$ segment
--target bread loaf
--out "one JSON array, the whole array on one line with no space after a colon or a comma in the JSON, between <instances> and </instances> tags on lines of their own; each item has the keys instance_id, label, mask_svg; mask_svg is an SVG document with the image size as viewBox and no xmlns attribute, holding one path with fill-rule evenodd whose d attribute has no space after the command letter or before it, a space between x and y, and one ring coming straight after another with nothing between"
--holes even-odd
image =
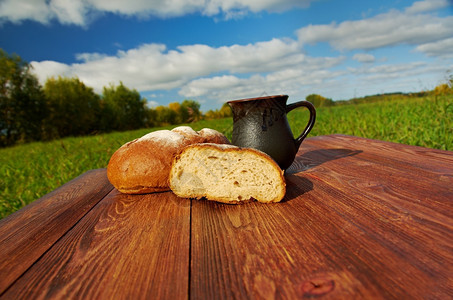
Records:
<instances>
[{"instance_id":1,"label":"bread loaf","mask_svg":"<svg viewBox=\"0 0 453 300\"><path fill-rule=\"evenodd\" d=\"M219 202L235 204L255 199L262 203L277 202L282 200L286 192L286 187L283 172L274 160L266 154L258 150L247 148L241 148L231 145L221 145L209 144L196 144L188 146L174 159L170 173L170 187L173 192L180 197L191 198L205 198Z\"/></svg>"},{"instance_id":2,"label":"bread loaf","mask_svg":"<svg viewBox=\"0 0 453 300\"><path fill-rule=\"evenodd\" d=\"M142 137L127 143L122 146L112 155L107 168L107 175L109 180L113 186L123 193L132 194L137 194L166 191L169 190L168 178L173 158L178 153L186 146L196 143L229 143L228 139L222 134L215 130L206 128L197 132L187 126L180 126L171 130L161 130L152 132Z\"/></svg>"}]
</instances>

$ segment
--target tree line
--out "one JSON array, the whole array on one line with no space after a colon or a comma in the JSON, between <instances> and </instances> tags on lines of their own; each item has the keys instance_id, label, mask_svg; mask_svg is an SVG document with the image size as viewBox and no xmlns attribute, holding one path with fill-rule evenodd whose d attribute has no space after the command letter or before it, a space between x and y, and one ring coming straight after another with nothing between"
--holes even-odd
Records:
<instances>
[{"instance_id":1,"label":"tree line","mask_svg":"<svg viewBox=\"0 0 453 300\"><path fill-rule=\"evenodd\" d=\"M200 110L200 104L193 100L185 100L181 103L175 102L166 106L148 107L146 99L141 97L138 91L130 89L121 83L104 87L101 95L94 92L93 88L87 86L77 78L69 78L63 77L49 78L42 87L31 69L31 65L23 60L17 55L9 55L0 48L0 146L2 147L24 142L48 140L70 136L86 135L114 131L132 130L141 128L186 123L200 120L203 116Z\"/></svg>"}]
</instances>

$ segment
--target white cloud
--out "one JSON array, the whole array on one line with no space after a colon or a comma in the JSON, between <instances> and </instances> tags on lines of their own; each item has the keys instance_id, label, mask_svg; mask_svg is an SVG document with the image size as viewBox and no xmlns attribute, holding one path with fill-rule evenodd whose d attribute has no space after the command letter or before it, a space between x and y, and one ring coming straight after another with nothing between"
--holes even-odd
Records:
<instances>
[{"instance_id":1,"label":"white cloud","mask_svg":"<svg viewBox=\"0 0 453 300\"><path fill-rule=\"evenodd\" d=\"M349 69L351 73L370 76L367 78L384 78L397 77L401 77L405 74L415 73L420 68L426 67L427 63L425 62L411 62L413 63L395 64L385 64L377 66L371 67L351 68Z\"/></svg>"},{"instance_id":2,"label":"white cloud","mask_svg":"<svg viewBox=\"0 0 453 300\"><path fill-rule=\"evenodd\" d=\"M231 75L227 75L196 79L181 88L179 94L185 97L192 98L200 97L223 102L236 99L252 97L259 95L285 94L300 95L301 90L308 87L312 88L319 87L326 88L325 84L330 80L342 75L343 71L330 71L321 67L307 71L302 66L298 68L290 68L283 70L270 73L266 75L256 74L243 78Z\"/></svg>"},{"instance_id":3,"label":"white cloud","mask_svg":"<svg viewBox=\"0 0 453 300\"><path fill-rule=\"evenodd\" d=\"M228 17L233 17L237 15L243 15L250 12L271 11L283 11L295 7L308 7L310 3L319 0L226 0L178 0L156 1L135 0L126 2L121 0L90 0L91 5L98 10L112 12L127 15L151 15L163 17L168 17L185 15L190 13L199 12L207 16L214 16L219 14L223 14Z\"/></svg>"},{"instance_id":4,"label":"white cloud","mask_svg":"<svg viewBox=\"0 0 453 300\"><path fill-rule=\"evenodd\" d=\"M127 51L120 51L114 56L103 55L96 53L87 53L76 56L81 62L69 65L48 61L31 63L42 84L50 77L55 76L77 77L88 86L92 87L98 92L102 92L102 88L111 84L116 84L121 81L128 87L143 91L180 89L179 94L187 98L204 97L222 99L229 96L238 95L243 96L266 93L270 94L274 93L300 89L301 86L309 84L319 84L339 73L329 71L329 69L338 66L345 61L347 57L311 57L305 55L297 42L293 40L273 39L269 41L245 45L238 45L226 46L216 48L205 45L193 45L181 46L174 50L167 50L163 44L145 44L138 48ZM214 76L222 73L226 75Z\"/></svg>"},{"instance_id":5,"label":"white cloud","mask_svg":"<svg viewBox=\"0 0 453 300\"><path fill-rule=\"evenodd\" d=\"M354 21L345 21L339 24L333 23L326 25L312 25L299 29L297 33L299 40L302 44L312 44L320 42L327 42L336 49L341 50L348 50L359 49L368 50L404 44L417 45L433 42L446 38L453 37L453 16L439 17L428 14L418 14L406 13L393 10L387 13L381 14L371 18Z\"/></svg>"},{"instance_id":6,"label":"white cloud","mask_svg":"<svg viewBox=\"0 0 453 300\"><path fill-rule=\"evenodd\" d=\"M415 48L416 50L424 53L428 56L436 57L451 58L453 57L453 37L442 40L430 43L423 44L418 46Z\"/></svg>"},{"instance_id":7,"label":"white cloud","mask_svg":"<svg viewBox=\"0 0 453 300\"><path fill-rule=\"evenodd\" d=\"M20 1L14 0L8 0L0 2L0 22L7 20L16 23L26 19L43 23L48 23L51 18L53 18L53 15L47 4L45 0L24 0Z\"/></svg>"},{"instance_id":8,"label":"white cloud","mask_svg":"<svg viewBox=\"0 0 453 300\"><path fill-rule=\"evenodd\" d=\"M297 42L290 40L273 39L269 41L245 45L234 45L215 48L205 45L193 45L181 46L174 50L168 51L163 44L145 44L138 48L125 51L118 51L117 55L113 56L102 55L97 53L91 54L87 53L76 55L81 62L69 65L48 61L31 63L42 83L50 76L62 75L71 77L77 76L86 84L93 87L99 92L104 86L121 81L126 85L141 90L152 90L177 88L195 78L221 72L239 73L270 72L287 68L296 64L314 65L320 63L319 59L313 63L303 54ZM324 59L323 63L328 64L335 60Z\"/></svg>"},{"instance_id":9,"label":"white cloud","mask_svg":"<svg viewBox=\"0 0 453 300\"><path fill-rule=\"evenodd\" d=\"M234 17L237 15L241 16L250 12L254 12L254 13L262 11L279 12L295 7L308 7L310 3L318 0L249 0L211 0L206 2L206 6L202 11L204 15L212 16L221 13L225 14L227 18Z\"/></svg>"},{"instance_id":10,"label":"white cloud","mask_svg":"<svg viewBox=\"0 0 453 300\"><path fill-rule=\"evenodd\" d=\"M154 108L160 105L157 101L152 100L148 100L146 103L146 106L149 108Z\"/></svg>"},{"instance_id":11,"label":"white cloud","mask_svg":"<svg viewBox=\"0 0 453 300\"><path fill-rule=\"evenodd\" d=\"M358 53L354 55L353 58L355 60L362 63L371 63L375 61L375 57L373 55L364 53Z\"/></svg>"},{"instance_id":12,"label":"white cloud","mask_svg":"<svg viewBox=\"0 0 453 300\"><path fill-rule=\"evenodd\" d=\"M85 5L84 5L82 1L64 0L51 0L48 5L51 12L53 13L60 23L64 24L68 24L85 25L85 14L87 13L87 9Z\"/></svg>"},{"instance_id":13,"label":"white cloud","mask_svg":"<svg viewBox=\"0 0 453 300\"><path fill-rule=\"evenodd\" d=\"M215 16L220 14L228 18L244 15L251 12L270 11L270 12L281 11L296 7L308 7L310 3L318 0L200 0L168 0L162 1L130 0L126 1L120 0L85 0L81 1L65 0L3 0L0 4L0 22L10 21L16 23L25 20L31 20L43 23L48 23L52 20L56 19L63 24L73 24L81 26L85 26L90 22L90 17L94 14L101 14L105 12L109 12L121 15L143 17L155 16L164 18L169 17L181 16L198 12L207 16Z\"/></svg>"},{"instance_id":14,"label":"white cloud","mask_svg":"<svg viewBox=\"0 0 453 300\"><path fill-rule=\"evenodd\" d=\"M205 96L210 93L212 94L215 91L226 90L237 89L237 88L245 85L244 83L245 81L235 76L231 75L225 75L221 76L217 76L209 78L203 78L194 80L185 86L180 90L180 94L186 97L191 98Z\"/></svg>"},{"instance_id":15,"label":"white cloud","mask_svg":"<svg viewBox=\"0 0 453 300\"><path fill-rule=\"evenodd\" d=\"M134 16L141 16L143 17L151 15L163 17L168 17L179 16L192 13L199 11L203 8L206 1L202 0L192 0L188 1L184 0L149 1L143 0L131 0L127 1L119 0L87 0L93 9L104 12L110 12L123 15Z\"/></svg>"},{"instance_id":16,"label":"white cloud","mask_svg":"<svg viewBox=\"0 0 453 300\"><path fill-rule=\"evenodd\" d=\"M31 64L33 71L37 76L41 83L44 84L47 79L53 77L61 76L68 77L73 77L77 74L74 74L69 66L65 64L53 61L42 61L38 63L33 61Z\"/></svg>"},{"instance_id":17,"label":"white cloud","mask_svg":"<svg viewBox=\"0 0 453 300\"><path fill-rule=\"evenodd\" d=\"M102 59L108 57L107 55L99 53L78 53L80 54L76 54L76 60L84 62L97 61Z\"/></svg>"},{"instance_id":18,"label":"white cloud","mask_svg":"<svg viewBox=\"0 0 453 300\"><path fill-rule=\"evenodd\" d=\"M448 1L449 0L426 0L422 1L419 1L415 2L409 7L405 10L407 13L414 14L422 13L432 11L443 8L447 7L450 5Z\"/></svg>"},{"instance_id":19,"label":"white cloud","mask_svg":"<svg viewBox=\"0 0 453 300\"><path fill-rule=\"evenodd\" d=\"M443 63L439 61L430 63L422 61L416 61L411 63L389 64L385 64L369 68L364 66L359 68L349 69L349 75L352 79L352 89L359 93L358 96L368 95L387 92L413 92L432 89L444 79L442 77L445 71L453 67L453 63Z\"/></svg>"}]
</instances>

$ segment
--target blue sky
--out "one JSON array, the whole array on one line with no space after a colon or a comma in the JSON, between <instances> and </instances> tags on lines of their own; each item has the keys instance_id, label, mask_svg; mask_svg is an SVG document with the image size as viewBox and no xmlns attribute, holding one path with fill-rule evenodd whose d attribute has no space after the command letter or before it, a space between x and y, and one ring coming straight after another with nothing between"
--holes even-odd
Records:
<instances>
[{"instance_id":1,"label":"blue sky","mask_svg":"<svg viewBox=\"0 0 453 300\"><path fill-rule=\"evenodd\" d=\"M16 53L31 64L42 85L51 76L77 77L97 92L102 94L102 88L111 84L116 85L121 81L130 88L138 90L149 102L150 106L191 99L199 101L203 111L219 108L222 103L229 100L275 94L289 94L291 103L302 99L313 92L337 100L380 93L421 91L434 88L453 73L453 6L452 0L383 0L377 1L355 0L171 0L167 1L121 0L1 0L0 5L0 47L9 53Z\"/></svg>"}]
</instances>

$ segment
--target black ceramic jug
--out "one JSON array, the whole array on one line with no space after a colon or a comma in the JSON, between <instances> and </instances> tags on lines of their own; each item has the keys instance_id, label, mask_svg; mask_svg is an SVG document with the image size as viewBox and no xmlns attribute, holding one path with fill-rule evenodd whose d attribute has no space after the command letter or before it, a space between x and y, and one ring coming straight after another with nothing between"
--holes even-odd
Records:
<instances>
[{"instance_id":1,"label":"black ceramic jug","mask_svg":"<svg viewBox=\"0 0 453 300\"><path fill-rule=\"evenodd\" d=\"M228 103L233 112L233 127L232 144L241 147L255 148L264 152L271 156L284 171L291 165L302 142L311 130L315 122L316 116L316 111L313 105L307 101L302 101L286 105L288 95L277 95L270 96L230 101ZM310 113L310 117L307 125L301 134L295 140L290 127L286 115L289 111L302 106L308 108Z\"/></svg>"}]
</instances>

